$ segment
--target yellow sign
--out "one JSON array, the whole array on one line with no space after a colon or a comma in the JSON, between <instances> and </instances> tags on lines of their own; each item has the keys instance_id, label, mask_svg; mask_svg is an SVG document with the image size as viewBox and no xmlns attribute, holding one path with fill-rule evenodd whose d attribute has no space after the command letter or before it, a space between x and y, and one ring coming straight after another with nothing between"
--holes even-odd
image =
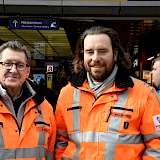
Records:
<instances>
[{"instance_id":1,"label":"yellow sign","mask_svg":"<svg viewBox=\"0 0 160 160\"><path fill-rule=\"evenodd\" d=\"M47 88L53 89L52 88L52 81L53 75L51 74L47 74Z\"/></svg>"}]
</instances>

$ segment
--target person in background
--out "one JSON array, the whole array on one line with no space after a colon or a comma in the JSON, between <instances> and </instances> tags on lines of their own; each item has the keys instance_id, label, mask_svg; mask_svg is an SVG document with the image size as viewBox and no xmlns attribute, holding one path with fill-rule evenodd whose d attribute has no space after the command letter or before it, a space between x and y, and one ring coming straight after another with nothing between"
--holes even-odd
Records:
<instances>
[{"instance_id":1,"label":"person in background","mask_svg":"<svg viewBox=\"0 0 160 160\"><path fill-rule=\"evenodd\" d=\"M158 58L154 59L153 63L152 72L152 84L156 89L159 96L160 96L160 57L156 57Z\"/></svg>"},{"instance_id":2,"label":"person in background","mask_svg":"<svg viewBox=\"0 0 160 160\"><path fill-rule=\"evenodd\" d=\"M87 160L122 160L157 160L160 156L160 103L155 89L144 82L130 76L129 72L131 67L131 62L129 54L125 53L120 43L120 40L117 32L113 29L100 26L94 26L84 31L84 32L80 38L80 43L73 62L74 66L74 72L68 85L62 88L57 102L56 111L57 136L55 152L56 160L66 159Z\"/></svg>"},{"instance_id":3,"label":"person in background","mask_svg":"<svg viewBox=\"0 0 160 160\"><path fill-rule=\"evenodd\" d=\"M30 58L28 49L24 45L19 42L15 40L16 41L9 41L5 43L0 46L0 155L1 155L0 159L7 160L12 159L25 160L23 159L44 160L52 160L54 156L54 147L56 136L56 127L55 120L53 112L52 107L49 103L44 97L42 93L37 90L37 86L28 78L30 73Z\"/></svg>"}]
</instances>

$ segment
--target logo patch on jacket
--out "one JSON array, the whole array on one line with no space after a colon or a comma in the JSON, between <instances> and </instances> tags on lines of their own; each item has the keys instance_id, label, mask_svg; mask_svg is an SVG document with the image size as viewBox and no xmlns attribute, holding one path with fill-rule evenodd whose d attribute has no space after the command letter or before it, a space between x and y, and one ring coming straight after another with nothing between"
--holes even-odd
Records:
<instances>
[{"instance_id":1,"label":"logo patch on jacket","mask_svg":"<svg viewBox=\"0 0 160 160\"><path fill-rule=\"evenodd\" d=\"M156 131L160 131L160 115L156 115L152 117L153 119L154 124L156 129Z\"/></svg>"}]
</instances>

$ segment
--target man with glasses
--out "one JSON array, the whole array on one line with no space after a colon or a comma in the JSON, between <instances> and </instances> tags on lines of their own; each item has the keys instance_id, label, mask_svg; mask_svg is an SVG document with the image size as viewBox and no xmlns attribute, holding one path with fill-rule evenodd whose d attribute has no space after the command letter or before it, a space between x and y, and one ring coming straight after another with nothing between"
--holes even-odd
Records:
<instances>
[{"instance_id":1,"label":"man with glasses","mask_svg":"<svg viewBox=\"0 0 160 160\"><path fill-rule=\"evenodd\" d=\"M34 159L38 160L45 159L49 160L53 159L53 155L56 131L55 126L55 121L53 112L52 107L44 97L44 95L38 90L36 85L28 78L30 73L30 57L29 52L26 47L17 41L10 41L5 43L0 46L0 155L1 155L0 159Z\"/></svg>"}]
</instances>

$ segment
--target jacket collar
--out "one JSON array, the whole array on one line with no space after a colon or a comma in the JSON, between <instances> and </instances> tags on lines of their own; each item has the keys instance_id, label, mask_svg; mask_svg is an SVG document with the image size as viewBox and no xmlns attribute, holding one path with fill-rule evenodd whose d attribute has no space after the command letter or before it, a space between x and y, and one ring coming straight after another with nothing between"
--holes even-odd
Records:
<instances>
[{"instance_id":1,"label":"jacket collar","mask_svg":"<svg viewBox=\"0 0 160 160\"><path fill-rule=\"evenodd\" d=\"M41 104L44 100L44 91L42 91L42 89L33 81L29 79L26 81L26 83L27 87L32 95L32 97L35 101L37 104Z\"/></svg>"},{"instance_id":2,"label":"jacket collar","mask_svg":"<svg viewBox=\"0 0 160 160\"><path fill-rule=\"evenodd\" d=\"M131 89L134 85L133 81L130 76L127 70L121 67L119 67L115 78L115 86L118 88L127 88L131 87ZM73 86L78 87L82 86L83 82L86 80L87 76L87 74L85 70L83 69L84 70L80 70L82 71L78 74L73 73L69 79L69 80Z\"/></svg>"}]
</instances>

